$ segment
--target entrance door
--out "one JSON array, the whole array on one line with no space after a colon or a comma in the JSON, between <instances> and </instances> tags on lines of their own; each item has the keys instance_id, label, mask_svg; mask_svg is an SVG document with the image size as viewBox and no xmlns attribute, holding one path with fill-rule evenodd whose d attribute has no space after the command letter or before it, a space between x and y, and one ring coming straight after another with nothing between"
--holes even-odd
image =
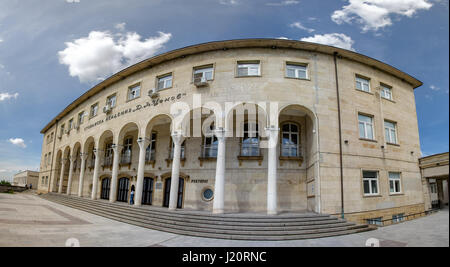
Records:
<instances>
[{"instance_id":1,"label":"entrance door","mask_svg":"<svg viewBox=\"0 0 450 267\"><path fill-rule=\"evenodd\" d=\"M128 197L129 183L129 178L124 177L119 179L119 185L118 190L117 201L122 202L127 202Z\"/></svg>"},{"instance_id":2,"label":"entrance door","mask_svg":"<svg viewBox=\"0 0 450 267\"><path fill-rule=\"evenodd\" d=\"M102 180L101 189L101 199L109 199L110 189L110 178L105 178Z\"/></svg>"},{"instance_id":3,"label":"entrance door","mask_svg":"<svg viewBox=\"0 0 450 267\"><path fill-rule=\"evenodd\" d=\"M143 187L142 200L142 204L147 205L152 205L152 201L153 187L154 182L153 178L146 177L144 178Z\"/></svg>"},{"instance_id":4,"label":"entrance door","mask_svg":"<svg viewBox=\"0 0 450 267\"><path fill-rule=\"evenodd\" d=\"M169 207L170 193L171 182L171 178L167 178L165 181L164 192L164 197L163 206L165 207ZM183 178L179 178L179 184L177 200L177 208L182 208L183 201L184 185L184 180Z\"/></svg>"}]
</instances>

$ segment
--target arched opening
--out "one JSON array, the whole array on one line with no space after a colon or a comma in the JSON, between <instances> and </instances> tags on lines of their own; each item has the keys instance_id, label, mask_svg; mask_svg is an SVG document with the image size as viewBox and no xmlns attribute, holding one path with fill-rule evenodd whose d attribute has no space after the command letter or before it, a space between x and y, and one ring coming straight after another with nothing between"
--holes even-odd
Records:
<instances>
[{"instance_id":1,"label":"arched opening","mask_svg":"<svg viewBox=\"0 0 450 267\"><path fill-rule=\"evenodd\" d=\"M146 141L146 154L145 161L146 165L150 165L154 168L156 161L166 161L168 166L169 166L171 162L170 151L171 140L172 116L165 114L160 114L150 119L146 126L145 135Z\"/></svg>"},{"instance_id":2,"label":"arched opening","mask_svg":"<svg viewBox=\"0 0 450 267\"><path fill-rule=\"evenodd\" d=\"M137 161L137 154L139 150L137 144L137 140L139 136L139 126L135 123L132 122L125 125L121 130L119 134L118 144L119 146L118 154L120 158L119 159L119 168L125 167L129 167L127 168L130 169L133 161Z\"/></svg>"}]
</instances>

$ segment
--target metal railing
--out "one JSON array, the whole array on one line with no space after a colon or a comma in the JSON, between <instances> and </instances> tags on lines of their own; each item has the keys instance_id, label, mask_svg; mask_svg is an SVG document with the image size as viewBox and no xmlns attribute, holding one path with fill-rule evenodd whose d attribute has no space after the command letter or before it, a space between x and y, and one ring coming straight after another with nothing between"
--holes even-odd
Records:
<instances>
[{"instance_id":1,"label":"metal railing","mask_svg":"<svg viewBox=\"0 0 450 267\"><path fill-rule=\"evenodd\" d=\"M378 222L382 224L372 224L370 225L380 226L384 226L401 223L409 220L410 217L422 217L422 215L426 216L432 213L434 213L438 211L440 209L432 209L425 211L401 216L400 219L398 217L394 219L394 218L377 221Z\"/></svg>"}]
</instances>

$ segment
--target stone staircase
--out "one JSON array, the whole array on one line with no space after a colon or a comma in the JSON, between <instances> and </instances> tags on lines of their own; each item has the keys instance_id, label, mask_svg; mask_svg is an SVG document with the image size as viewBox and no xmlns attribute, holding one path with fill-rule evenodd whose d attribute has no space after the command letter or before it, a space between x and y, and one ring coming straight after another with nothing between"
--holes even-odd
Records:
<instances>
[{"instance_id":1,"label":"stone staircase","mask_svg":"<svg viewBox=\"0 0 450 267\"><path fill-rule=\"evenodd\" d=\"M51 193L39 196L42 198L60 204L114 220L155 230L190 236L213 238L241 240L292 240L318 238L350 234L374 229L366 225L359 225L327 215L311 213L284 214L273 216L258 214L224 214L218 215L207 212L182 210L169 211L165 208L150 206L135 207L122 203L111 203L101 200L94 200L72 196Z\"/></svg>"}]
</instances>

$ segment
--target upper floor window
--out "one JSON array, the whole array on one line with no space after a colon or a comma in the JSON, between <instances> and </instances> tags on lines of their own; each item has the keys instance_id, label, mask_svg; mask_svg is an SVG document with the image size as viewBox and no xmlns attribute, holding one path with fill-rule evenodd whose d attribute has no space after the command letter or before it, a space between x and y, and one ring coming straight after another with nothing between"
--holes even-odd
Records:
<instances>
[{"instance_id":1,"label":"upper floor window","mask_svg":"<svg viewBox=\"0 0 450 267\"><path fill-rule=\"evenodd\" d=\"M358 115L359 127L359 134L360 138L373 140L374 139L373 128L373 119L372 117L360 114Z\"/></svg>"},{"instance_id":2,"label":"upper floor window","mask_svg":"<svg viewBox=\"0 0 450 267\"><path fill-rule=\"evenodd\" d=\"M299 145L300 141L299 128L297 124L291 123L286 123L282 125L282 135L281 152L281 156L286 157L298 157L300 156Z\"/></svg>"},{"instance_id":3,"label":"upper floor window","mask_svg":"<svg viewBox=\"0 0 450 267\"><path fill-rule=\"evenodd\" d=\"M379 189L378 182L378 172L376 171L363 171L363 181L364 195L377 195L379 194L378 187Z\"/></svg>"},{"instance_id":4,"label":"upper floor window","mask_svg":"<svg viewBox=\"0 0 450 267\"><path fill-rule=\"evenodd\" d=\"M386 142L392 144L397 144L397 139L396 126L396 122L384 121L385 131Z\"/></svg>"},{"instance_id":5,"label":"upper floor window","mask_svg":"<svg viewBox=\"0 0 450 267\"><path fill-rule=\"evenodd\" d=\"M401 177L399 172L389 172L389 181L390 193L392 194L401 193Z\"/></svg>"},{"instance_id":6,"label":"upper floor window","mask_svg":"<svg viewBox=\"0 0 450 267\"><path fill-rule=\"evenodd\" d=\"M290 78L305 79L307 79L307 65L301 64L296 64L288 63L286 66L286 76Z\"/></svg>"},{"instance_id":7,"label":"upper floor window","mask_svg":"<svg viewBox=\"0 0 450 267\"><path fill-rule=\"evenodd\" d=\"M198 81L201 82L202 80L207 81L213 80L214 70L213 65L211 65L207 66L194 68L194 82Z\"/></svg>"},{"instance_id":8,"label":"upper floor window","mask_svg":"<svg viewBox=\"0 0 450 267\"><path fill-rule=\"evenodd\" d=\"M83 122L85 116L85 112L83 111L84 112L80 112L78 115L78 125L81 125Z\"/></svg>"},{"instance_id":9,"label":"upper floor window","mask_svg":"<svg viewBox=\"0 0 450 267\"><path fill-rule=\"evenodd\" d=\"M116 105L116 94L115 94L113 95L112 95L107 98L106 105L107 105L111 108L115 107Z\"/></svg>"},{"instance_id":10,"label":"upper floor window","mask_svg":"<svg viewBox=\"0 0 450 267\"><path fill-rule=\"evenodd\" d=\"M172 87L172 82L173 78L172 73L158 77L157 82L157 89L160 90L170 88Z\"/></svg>"},{"instance_id":11,"label":"upper floor window","mask_svg":"<svg viewBox=\"0 0 450 267\"><path fill-rule=\"evenodd\" d=\"M98 108L99 106L97 102L96 104L94 104L91 106L90 115L91 118L96 116L98 113Z\"/></svg>"},{"instance_id":12,"label":"upper floor window","mask_svg":"<svg viewBox=\"0 0 450 267\"><path fill-rule=\"evenodd\" d=\"M45 166L49 164L47 164L48 160L48 156L46 153L44 157L44 163L43 161L44 165Z\"/></svg>"},{"instance_id":13,"label":"upper floor window","mask_svg":"<svg viewBox=\"0 0 450 267\"><path fill-rule=\"evenodd\" d=\"M381 84L381 97L386 98L384 99L392 100L392 88L386 85Z\"/></svg>"},{"instance_id":14,"label":"upper floor window","mask_svg":"<svg viewBox=\"0 0 450 267\"><path fill-rule=\"evenodd\" d=\"M170 147L169 158L172 159L173 159L174 155L174 144L171 138ZM181 159L185 159L185 141L183 141L183 143L181 145L181 152L180 157Z\"/></svg>"},{"instance_id":15,"label":"upper floor window","mask_svg":"<svg viewBox=\"0 0 450 267\"><path fill-rule=\"evenodd\" d=\"M214 128L214 124L209 125L209 130L205 135L203 142L202 157L207 158L215 158L217 157L218 147L218 140L216 136L215 136L213 132Z\"/></svg>"},{"instance_id":16,"label":"upper floor window","mask_svg":"<svg viewBox=\"0 0 450 267\"><path fill-rule=\"evenodd\" d=\"M68 131L71 131L69 130L73 129L73 119L70 119L68 123Z\"/></svg>"},{"instance_id":17,"label":"upper floor window","mask_svg":"<svg viewBox=\"0 0 450 267\"><path fill-rule=\"evenodd\" d=\"M146 150L146 162L152 161L156 160L156 145L157 133L155 132L154 131L151 135L151 139L148 146Z\"/></svg>"},{"instance_id":18,"label":"upper floor window","mask_svg":"<svg viewBox=\"0 0 450 267\"><path fill-rule=\"evenodd\" d=\"M121 158L121 164L127 164L131 163L132 147L133 138L126 138L124 141L122 153Z\"/></svg>"},{"instance_id":19,"label":"upper floor window","mask_svg":"<svg viewBox=\"0 0 450 267\"><path fill-rule=\"evenodd\" d=\"M359 90L367 92L370 92L370 80L368 79L357 76L356 79L356 88Z\"/></svg>"},{"instance_id":20,"label":"upper floor window","mask_svg":"<svg viewBox=\"0 0 450 267\"><path fill-rule=\"evenodd\" d=\"M65 126L65 124L62 124L60 128L60 137L64 134Z\"/></svg>"},{"instance_id":21,"label":"upper floor window","mask_svg":"<svg viewBox=\"0 0 450 267\"><path fill-rule=\"evenodd\" d=\"M47 165L51 165L51 152L48 153L48 158Z\"/></svg>"},{"instance_id":22,"label":"upper floor window","mask_svg":"<svg viewBox=\"0 0 450 267\"><path fill-rule=\"evenodd\" d=\"M241 144L241 156L260 156L260 151L259 142L260 142L258 130L258 124L256 123L245 123L244 126L244 132Z\"/></svg>"},{"instance_id":23,"label":"upper floor window","mask_svg":"<svg viewBox=\"0 0 450 267\"><path fill-rule=\"evenodd\" d=\"M237 67L237 75L238 77L253 76L259 76L261 75L260 66L260 62L258 61L254 61L252 62L238 62Z\"/></svg>"},{"instance_id":24,"label":"upper floor window","mask_svg":"<svg viewBox=\"0 0 450 267\"><path fill-rule=\"evenodd\" d=\"M140 84L136 84L136 85L129 87L128 92L128 100L132 100L137 98L140 97L140 92L141 86Z\"/></svg>"}]
</instances>

